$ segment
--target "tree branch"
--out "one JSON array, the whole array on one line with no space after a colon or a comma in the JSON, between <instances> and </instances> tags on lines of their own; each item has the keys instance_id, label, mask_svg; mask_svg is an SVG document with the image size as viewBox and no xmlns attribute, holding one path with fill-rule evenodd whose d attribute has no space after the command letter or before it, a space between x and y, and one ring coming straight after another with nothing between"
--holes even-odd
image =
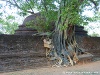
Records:
<instances>
[{"instance_id":1,"label":"tree branch","mask_svg":"<svg viewBox=\"0 0 100 75\"><path fill-rule=\"evenodd\" d=\"M28 1L29 0L26 0L27 4L29 5L31 10L32 10L32 11L34 15L34 12L31 6Z\"/></svg>"},{"instance_id":2,"label":"tree branch","mask_svg":"<svg viewBox=\"0 0 100 75\"><path fill-rule=\"evenodd\" d=\"M97 1L93 0L88 0L93 3L96 9L97 11L98 9L97 8L98 4ZM80 4L81 3L85 0L79 0Z\"/></svg>"},{"instance_id":3,"label":"tree branch","mask_svg":"<svg viewBox=\"0 0 100 75\"><path fill-rule=\"evenodd\" d=\"M46 11L47 13L48 11L47 7L45 1L46 0L42 0L42 3Z\"/></svg>"},{"instance_id":4,"label":"tree branch","mask_svg":"<svg viewBox=\"0 0 100 75\"><path fill-rule=\"evenodd\" d=\"M92 0L90 0L94 5L96 10L98 10L97 5L98 7L98 3L96 1Z\"/></svg>"},{"instance_id":5,"label":"tree branch","mask_svg":"<svg viewBox=\"0 0 100 75\"><path fill-rule=\"evenodd\" d=\"M13 3L10 1L6 1L9 3L14 6L15 6L19 9L29 13L34 14L33 10L32 12L30 11L28 11L20 7L15 0L12 0L15 2ZM14 5L14 3L15 3L15 4Z\"/></svg>"}]
</instances>

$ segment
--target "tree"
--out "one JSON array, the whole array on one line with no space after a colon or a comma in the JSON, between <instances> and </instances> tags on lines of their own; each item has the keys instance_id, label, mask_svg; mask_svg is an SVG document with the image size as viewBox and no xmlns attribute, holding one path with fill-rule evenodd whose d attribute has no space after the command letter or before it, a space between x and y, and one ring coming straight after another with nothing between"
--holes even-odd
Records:
<instances>
[{"instance_id":1,"label":"tree","mask_svg":"<svg viewBox=\"0 0 100 75\"><path fill-rule=\"evenodd\" d=\"M2 34L2 32L0 30L0 34Z\"/></svg>"},{"instance_id":2,"label":"tree","mask_svg":"<svg viewBox=\"0 0 100 75\"><path fill-rule=\"evenodd\" d=\"M15 17L11 15L10 15L5 18L7 19L4 19L0 18L0 23L2 26L4 32L2 33L9 34L14 34L16 29L18 28L18 23L16 22L14 22Z\"/></svg>"},{"instance_id":3,"label":"tree","mask_svg":"<svg viewBox=\"0 0 100 75\"><path fill-rule=\"evenodd\" d=\"M89 20L91 19L81 15L82 11L83 13L83 8L86 6L91 6L93 4L95 9L97 10L98 3L100 2L99 0L4 0L7 2L12 6L12 5L20 9L22 12L26 13L30 13L34 14L34 9L36 9L40 12L41 12L44 17L45 15L46 22L52 22L53 19L55 22L55 28L51 35L52 37L52 42L51 42L52 44L51 53L53 58L50 59L56 59L59 61L55 64L60 65L70 65L68 64L74 65L79 59L78 60L78 55L84 53L83 51L79 49L75 40L75 30L74 25L86 24L88 19ZM52 12L56 12L57 16ZM49 26L49 23L48 24Z\"/></svg>"},{"instance_id":4,"label":"tree","mask_svg":"<svg viewBox=\"0 0 100 75\"><path fill-rule=\"evenodd\" d=\"M94 32L93 33L91 36L94 37L96 37L100 35Z\"/></svg>"},{"instance_id":5,"label":"tree","mask_svg":"<svg viewBox=\"0 0 100 75\"><path fill-rule=\"evenodd\" d=\"M3 34L14 34L15 30L18 28L18 24L19 23L15 22L15 17L13 15L9 15L7 12L9 11L6 12L6 10L3 10L6 9L6 6L2 4L0 4L0 12L1 10L0 15L0 26L1 24L0 28L1 26L0 30L1 29ZM3 9L2 9L2 8L3 8Z\"/></svg>"}]
</instances>

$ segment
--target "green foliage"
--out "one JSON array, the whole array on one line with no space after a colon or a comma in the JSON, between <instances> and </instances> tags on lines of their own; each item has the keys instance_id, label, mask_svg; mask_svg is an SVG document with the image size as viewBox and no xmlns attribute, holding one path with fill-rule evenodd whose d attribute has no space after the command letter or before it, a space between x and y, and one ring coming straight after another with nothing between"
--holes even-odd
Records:
<instances>
[{"instance_id":1,"label":"green foliage","mask_svg":"<svg viewBox=\"0 0 100 75\"><path fill-rule=\"evenodd\" d=\"M1 35L3 33L1 32L0 32Z\"/></svg>"},{"instance_id":2,"label":"green foliage","mask_svg":"<svg viewBox=\"0 0 100 75\"><path fill-rule=\"evenodd\" d=\"M100 35L94 32L93 33L91 36L94 37L98 37Z\"/></svg>"},{"instance_id":3,"label":"green foliage","mask_svg":"<svg viewBox=\"0 0 100 75\"><path fill-rule=\"evenodd\" d=\"M34 22L34 20L33 20L26 23L26 26L32 28L36 29L37 30L39 31L37 32L48 32L50 29L51 28L49 23L48 22L44 22L46 21L42 18L37 17Z\"/></svg>"},{"instance_id":4,"label":"green foliage","mask_svg":"<svg viewBox=\"0 0 100 75\"><path fill-rule=\"evenodd\" d=\"M0 4L0 10L2 8L2 4ZM0 16L2 16L2 12L0 12Z\"/></svg>"},{"instance_id":5,"label":"green foliage","mask_svg":"<svg viewBox=\"0 0 100 75\"><path fill-rule=\"evenodd\" d=\"M46 23L44 22L42 21L44 20L39 20L37 21L41 24L37 25L37 28L35 27L37 29L40 29L40 31L43 29L45 29L43 30L47 29L50 23L50 22L55 21L55 25L57 25L59 23L60 26L57 27L60 27L61 30L66 29L68 26L68 24L74 25L78 24L79 25L87 25L89 21L94 21L90 18L85 16L82 16L82 12L86 9L83 9L88 6L90 6L93 10L93 8L97 9L98 3L99 5L100 0L6 0L6 2L8 2L11 7L12 4L15 8L16 7L21 10L20 14L23 14L23 16L27 14L27 13L34 12L34 9L36 9L43 14L44 14L44 15L46 19L46 21L45 19ZM44 28L41 27L46 27ZM59 17L60 15L60 19ZM41 29L39 28L43 28ZM92 7L93 6L95 7Z\"/></svg>"},{"instance_id":6,"label":"green foliage","mask_svg":"<svg viewBox=\"0 0 100 75\"><path fill-rule=\"evenodd\" d=\"M91 19L98 22L100 22L100 12L96 12L95 16Z\"/></svg>"},{"instance_id":7,"label":"green foliage","mask_svg":"<svg viewBox=\"0 0 100 75\"><path fill-rule=\"evenodd\" d=\"M6 17L6 20L14 20L16 18L14 16L10 15Z\"/></svg>"},{"instance_id":8,"label":"green foliage","mask_svg":"<svg viewBox=\"0 0 100 75\"><path fill-rule=\"evenodd\" d=\"M25 12L17 12L18 15L22 16L26 16L28 14Z\"/></svg>"},{"instance_id":9,"label":"green foliage","mask_svg":"<svg viewBox=\"0 0 100 75\"><path fill-rule=\"evenodd\" d=\"M3 29L5 32L3 33L8 34L14 34L15 31L18 27L18 23L14 22L15 17L11 15L10 14L7 18L6 16L6 20L1 18L0 20L0 24L2 24Z\"/></svg>"}]
</instances>

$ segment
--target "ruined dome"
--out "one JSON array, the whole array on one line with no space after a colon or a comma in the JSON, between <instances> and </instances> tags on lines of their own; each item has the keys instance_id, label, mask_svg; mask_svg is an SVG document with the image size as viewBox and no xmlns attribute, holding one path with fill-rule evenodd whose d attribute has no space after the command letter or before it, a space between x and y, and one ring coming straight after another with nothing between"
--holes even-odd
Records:
<instances>
[{"instance_id":1,"label":"ruined dome","mask_svg":"<svg viewBox=\"0 0 100 75\"><path fill-rule=\"evenodd\" d=\"M39 32L34 28L29 28L25 25L29 22L32 22L32 24L36 25L40 22L37 22L37 18L41 20L44 20L45 22L45 17L43 17L40 13L36 13L32 15L30 15L24 19L23 24L19 26L19 29L15 31L15 35L16 34L24 35L22 34L27 35L29 35L34 34ZM86 36L87 36L87 31L85 31L83 26L79 26L75 25L75 34L81 36L79 35ZM54 30L54 22L50 23L50 25L52 27L49 27L51 32L52 31Z\"/></svg>"},{"instance_id":2,"label":"ruined dome","mask_svg":"<svg viewBox=\"0 0 100 75\"><path fill-rule=\"evenodd\" d=\"M24 19L23 24L23 25L27 27L28 26L33 26L35 30L36 29L39 31L39 29L42 30L42 32L46 32L46 30L51 31L53 31L54 27L54 23L56 22L50 22L47 28L49 29L47 29L45 28L46 24L45 26L46 20L45 16L44 16L40 13L34 13L34 14L29 16ZM38 29L36 28L35 27L36 26L41 28ZM44 23L44 24L43 25L43 23Z\"/></svg>"},{"instance_id":3,"label":"ruined dome","mask_svg":"<svg viewBox=\"0 0 100 75\"><path fill-rule=\"evenodd\" d=\"M41 16L40 15L40 13L36 13L32 15L30 15L24 19L23 24L21 25L19 25L19 29L15 30L15 34L22 35L31 35L39 32L34 28L28 28L26 25L28 22L33 21L35 22L37 17Z\"/></svg>"},{"instance_id":4,"label":"ruined dome","mask_svg":"<svg viewBox=\"0 0 100 75\"><path fill-rule=\"evenodd\" d=\"M25 25L29 22L32 21L36 21L36 18L40 17L42 15L39 13L35 13L32 15L30 15L24 19L23 24L24 25Z\"/></svg>"}]
</instances>

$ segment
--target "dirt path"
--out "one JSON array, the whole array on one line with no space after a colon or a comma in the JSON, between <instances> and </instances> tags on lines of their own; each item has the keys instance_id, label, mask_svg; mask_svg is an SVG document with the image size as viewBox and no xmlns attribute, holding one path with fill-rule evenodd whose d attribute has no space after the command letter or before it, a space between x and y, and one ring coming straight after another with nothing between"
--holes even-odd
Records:
<instances>
[{"instance_id":1,"label":"dirt path","mask_svg":"<svg viewBox=\"0 0 100 75\"><path fill-rule=\"evenodd\" d=\"M53 67L39 68L35 69L31 69L20 71L5 73L1 73L0 75L100 75L100 61L95 61L97 62L94 62L82 65L78 65L70 67L58 67L60 68Z\"/></svg>"}]
</instances>

